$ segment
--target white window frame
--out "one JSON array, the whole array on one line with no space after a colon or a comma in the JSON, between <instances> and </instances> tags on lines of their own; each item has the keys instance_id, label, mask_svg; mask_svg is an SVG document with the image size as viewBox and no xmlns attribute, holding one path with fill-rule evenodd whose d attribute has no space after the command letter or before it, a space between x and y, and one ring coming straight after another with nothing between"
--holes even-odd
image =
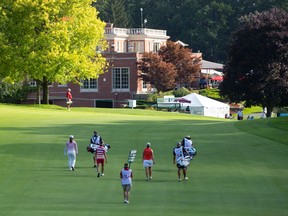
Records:
<instances>
[{"instance_id":1,"label":"white window frame","mask_svg":"<svg viewBox=\"0 0 288 216\"><path fill-rule=\"evenodd\" d=\"M80 91L83 92L98 92L98 79L94 78L87 80L81 80Z\"/></svg>"},{"instance_id":2,"label":"white window frame","mask_svg":"<svg viewBox=\"0 0 288 216\"><path fill-rule=\"evenodd\" d=\"M149 83L143 80L142 81L142 89L147 91L147 86Z\"/></svg>"},{"instance_id":3,"label":"white window frame","mask_svg":"<svg viewBox=\"0 0 288 216\"><path fill-rule=\"evenodd\" d=\"M130 68L128 67L113 67L112 70L112 91L115 92L129 92L130 90Z\"/></svg>"},{"instance_id":4,"label":"white window frame","mask_svg":"<svg viewBox=\"0 0 288 216\"><path fill-rule=\"evenodd\" d=\"M161 43L159 42L154 42L153 45L153 52L156 52L154 53L158 52L161 46Z\"/></svg>"},{"instance_id":5,"label":"white window frame","mask_svg":"<svg viewBox=\"0 0 288 216\"><path fill-rule=\"evenodd\" d=\"M37 82L36 81L32 79L32 80L29 81L29 85L32 87L37 87Z\"/></svg>"}]
</instances>

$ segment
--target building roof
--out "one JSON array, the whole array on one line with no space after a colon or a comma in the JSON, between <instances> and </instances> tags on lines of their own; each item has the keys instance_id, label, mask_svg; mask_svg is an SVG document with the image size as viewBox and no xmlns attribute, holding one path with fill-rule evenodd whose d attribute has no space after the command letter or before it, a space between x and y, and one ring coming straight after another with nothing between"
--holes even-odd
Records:
<instances>
[{"instance_id":1,"label":"building roof","mask_svg":"<svg viewBox=\"0 0 288 216\"><path fill-rule=\"evenodd\" d=\"M204 60L201 60L201 69L212 69L219 70L223 70L223 66L225 65L222 64L213 62Z\"/></svg>"},{"instance_id":2,"label":"building roof","mask_svg":"<svg viewBox=\"0 0 288 216\"><path fill-rule=\"evenodd\" d=\"M178 44L179 44L179 45L184 47L189 46L189 45L179 40L174 43Z\"/></svg>"}]
</instances>

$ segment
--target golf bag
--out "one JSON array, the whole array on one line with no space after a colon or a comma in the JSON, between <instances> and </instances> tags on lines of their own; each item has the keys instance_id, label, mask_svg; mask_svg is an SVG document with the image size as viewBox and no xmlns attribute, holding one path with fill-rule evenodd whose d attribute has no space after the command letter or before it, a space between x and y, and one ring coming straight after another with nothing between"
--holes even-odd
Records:
<instances>
[{"instance_id":1,"label":"golf bag","mask_svg":"<svg viewBox=\"0 0 288 216\"><path fill-rule=\"evenodd\" d=\"M192 157L190 156L185 156L184 158L180 158L177 162L177 166L180 168L181 166L181 168L189 166L190 162L192 159Z\"/></svg>"},{"instance_id":2,"label":"golf bag","mask_svg":"<svg viewBox=\"0 0 288 216\"><path fill-rule=\"evenodd\" d=\"M197 151L196 148L192 147L193 148L188 148L185 150L189 153L187 154L185 151L185 156L190 156L192 161L193 157L195 157L197 155Z\"/></svg>"},{"instance_id":3,"label":"golf bag","mask_svg":"<svg viewBox=\"0 0 288 216\"><path fill-rule=\"evenodd\" d=\"M86 149L87 149L87 152L89 152L93 154L95 153L97 147L99 147L99 145L95 144L92 144L88 145ZM106 151L107 153L108 151L111 147L110 144L105 144L104 147Z\"/></svg>"}]
</instances>

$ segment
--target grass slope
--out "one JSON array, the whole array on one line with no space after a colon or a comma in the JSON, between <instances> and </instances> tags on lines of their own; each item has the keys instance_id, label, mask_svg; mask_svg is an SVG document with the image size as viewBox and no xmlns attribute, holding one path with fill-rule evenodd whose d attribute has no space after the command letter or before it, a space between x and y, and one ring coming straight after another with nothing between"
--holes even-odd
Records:
<instances>
[{"instance_id":1,"label":"grass slope","mask_svg":"<svg viewBox=\"0 0 288 216\"><path fill-rule=\"evenodd\" d=\"M254 215L288 215L288 179L287 164L288 160L287 129L287 118L246 121L242 121L208 118L181 114L139 110L113 109L97 109L75 108L70 112L58 107L41 107L0 105L0 173L0 209L1 215L41 216L92 215L159 215L172 216L180 214L201 215ZM187 134L191 135L199 154L190 166L188 171L189 181L177 183L176 167L172 163L172 149L176 142ZM92 155L85 151L92 133L96 128L107 143L111 144L112 148L108 154L105 176L98 179L95 170L92 166ZM137 149L138 153L135 161L132 165L134 176L130 205L122 204L122 192L120 184L119 173L131 149ZM151 142L156 158L152 182L145 182L141 158L141 154L147 141ZM64 145L70 133L74 135L79 147L75 173L67 170L67 159L63 154Z\"/></svg>"}]
</instances>

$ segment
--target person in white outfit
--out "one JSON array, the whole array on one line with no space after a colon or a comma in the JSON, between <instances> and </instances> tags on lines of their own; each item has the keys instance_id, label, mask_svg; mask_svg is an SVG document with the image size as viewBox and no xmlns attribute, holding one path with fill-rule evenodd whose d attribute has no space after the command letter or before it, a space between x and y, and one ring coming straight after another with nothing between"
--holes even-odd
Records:
<instances>
[{"instance_id":1,"label":"person in white outfit","mask_svg":"<svg viewBox=\"0 0 288 216\"><path fill-rule=\"evenodd\" d=\"M178 169L178 181L181 182L181 169L183 172L184 180L188 180L187 173L187 167L189 163L185 160L185 157L184 152L185 152L184 148L181 144L181 142L178 142L176 147L173 148L173 162L175 165L175 162Z\"/></svg>"},{"instance_id":2,"label":"person in white outfit","mask_svg":"<svg viewBox=\"0 0 288 216\"><path fill-rule=\"evenodd\" d=\"M260 117L261 119L265 119L266 118L266 114L264 110L263 110Z\"/></svg>"},{"instance_id":3,"label":"person in white outfit","mask_svg":"<svg viewBox=\"0 0 288 216\"><path fill-rule=\"evenodd\" d=\"M188 150L192 148L193 144L192 139L191 141L191 137L192 136L189 135L185 136L182 140L181 145L185 148L183 149L187 151L186 152L188 152Z\"/></svg>"},{"instance_id":4,"label":"person in white outfit","mask_svg":"<svg viewBox=\"0 0 288 216\"><path fill-rule=\"evenodd\" d=\"M133 172L132 171L129 167L129 164L127 163L125 163L123 168L120 173L121 183L123 191L124 201L125 204L129 204L129 198L130 192L132 185Z\"/></svg>"},{"instance_id":5,"label":"person in white outfit","mask_svg":"<svg viewBox=\"0 0 288 216\"><path fill-rule=\"evenodd\" d=\"M71 135L70 134L69 139L66 143L64 151L64 155L66 156L67 154L68 158L68 164L69 170L74 171L75 169L76 160L76 156L78 153L78 147L73 135Z\"/></svg>"},{"instance_id":6,"label":"person in white outfit","mask_svg":"<svg viewBox=\"0 0 288 216\"><path fill-rule=\"evenodd\" d=\"M192 157L196 156L196 150L193 145L193 142L190 135L185 136L182 140L181 143L181 144L184 148L185 152L184 150L185 157L186 156L188 155Z\"/></svg>"}]
</instances>

